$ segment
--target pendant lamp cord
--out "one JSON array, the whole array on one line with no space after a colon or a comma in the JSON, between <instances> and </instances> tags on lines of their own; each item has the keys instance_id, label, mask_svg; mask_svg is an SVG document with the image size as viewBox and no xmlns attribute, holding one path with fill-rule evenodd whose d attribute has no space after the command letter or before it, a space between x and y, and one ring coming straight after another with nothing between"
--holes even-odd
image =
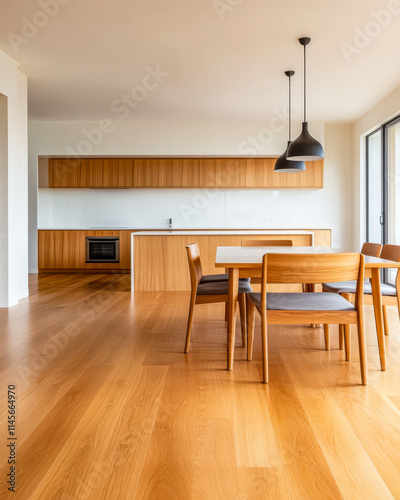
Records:
<instances>
[{"instance_id":1,"label":"pendant lamp cord","mask_svg":"<svg viewBox=\"0 0 400 500\"><path fill-rule=\"evenodd\" d=\"M291 78L289 75L289 117L288 121L289 129L289 142L291 142Z\"/></svg>"},{"instance_id":2,"label":"pendant lamp cord","mask_svg":"<svg viewBox=\"0 0 400 500\"><path fill-rule=\"evenodd\" d=\"M304 122L308 121L306 116L308 114L306 113L307 109L306 108L307 104L306 97L306 47L304 44Z\"/></svg>"}]
</instances>

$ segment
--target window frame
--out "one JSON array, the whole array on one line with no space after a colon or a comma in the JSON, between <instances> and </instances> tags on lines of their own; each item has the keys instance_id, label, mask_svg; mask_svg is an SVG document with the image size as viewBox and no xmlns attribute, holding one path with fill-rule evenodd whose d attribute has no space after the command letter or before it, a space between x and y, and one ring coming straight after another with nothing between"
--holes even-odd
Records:
<instances>
[{"instance_id":1,"label":"window frame","mask_svg":"<svg viewBox=\"0 0 400 500\"><path fill-rule=\"evenodd\" d=\"M382 201L381 214L382 220L381 224L382 226L381 241L383 245L388 244L389 228L388 222L389 220L389 189L388 191L389 183L389 167L388 163L389 151L388 136L389 128L400 122L400 115L398 115L373 130L373 131L366 135L365 141L366 163L366 241L369 241L369 224L370 220L369 213L369 194L370 190L369 181L369 171L370 167L369 152L369 143L370 137L380 131L381 131L381 158L382 192L381 191ZM388 284L388 270L384 270L383 275L383 281Z\"/></svg>"},{"instance_id":2,"label":"window frame","mask_svg":"<svg viewBox=\"0 0 400 500\"><path fill-rule=\"evenodd\" d=\"M383 147L384 141L384 131L383 126L380 126L367 135L366 136L365 148L366 154L366 241L369 242L370 232L369 224L370 222L370 215L369 217L370 209L370 187L369 176L370 170L369 147L369 143L371 136L375 135L379 130L381 133L381 162L382 188L381 197L382 201L381 210L381 217L385 218L384 214L385 200L385 184L384 167L383 169L384 161ZM385 238L383 227L385 226L383 222L381 230L381 241L383 242Z\"/></svg>"}]
</instances>

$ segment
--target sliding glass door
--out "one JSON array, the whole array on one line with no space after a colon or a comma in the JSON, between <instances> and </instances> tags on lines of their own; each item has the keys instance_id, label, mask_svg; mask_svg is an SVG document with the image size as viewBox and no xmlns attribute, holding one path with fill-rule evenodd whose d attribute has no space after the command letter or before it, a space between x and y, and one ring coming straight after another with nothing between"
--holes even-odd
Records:
<instances>
[{"instance_id":1,"label":"sliding glass door","mask_svg":"<svg viewBox=\"0 0 400 500\"><path fill-rule=\"evenodd\" d=\"M385 228L387 232L387 243L400 245L400 119L393 122L386 127L385 131L387 174L387 227ZM389 270L387 278L390 283L395 283L396 270Z\"/></svg>"},{"instance_id":2,"label":"sliding glass door","mask_svg":"<svg viewBox=\"0 0 400 500\"><path fill-rule=\"evenodd\" d=\"M400 245L400 117L397 117L367 136L366 143L367 175L367 240L371 242L379 242L383 244L395 244ZM384 273L385 282L393 283L396 275L396 270L390 270Z\"/></svg>"},{"instance_id":3,"label":"sliding glass door","mask_svg":"<svg viewBox=\"0 0 400 500\"><path fill-rule=\"evenodd\" d=\"M383 213L384 209L383 202L383 193L382 142L382 130L378 129L367 137L367 240L370 242L383 243Z\"/></svg>"}]
</instances>

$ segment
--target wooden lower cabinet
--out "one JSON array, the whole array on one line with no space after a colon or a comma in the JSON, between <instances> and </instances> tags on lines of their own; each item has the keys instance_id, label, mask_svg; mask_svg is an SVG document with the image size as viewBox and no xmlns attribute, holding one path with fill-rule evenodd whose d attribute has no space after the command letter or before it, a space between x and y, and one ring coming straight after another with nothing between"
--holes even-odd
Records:
<instances>
[{"instance_id":1,"label":"wooden lower cabinet","mask_svg":"<svg viewBox=\"0 0 400 500\"><path fill-rule=\"evenodd\" d=\"M130 230L38 230L38 264L39 272L60 272L129 273L131 268L131 233L138 231ZM215 268L215 255L217 246L241 245L241 239L265 239L266 236L257 235L251 236L216 235L204 236L193 235L191 236L144 236L136 238L135 249L135 279L139 290L184 290L189 289L189 278L185 245L195 242L199 243L202 252L203 274L213 274L218 272ZM86 263L86 236L120 236L120 263ZM309 234L284 234L287 238L292 239L295 246L331 246L331 230L324 230L304 229L305 232L313 232L313 237ZM282 235L270 235L267 239L282 239Z\"/></svg>"},{"instance_id":2,"label":"wooden lower cabinet","mask_svg":"<svg viewBox=\"0 0 400 500\"><path fill-rule=\"evenodd\" d=\"M128 273L130 272L130 261L131 257L130 250L130 236L133 231L129 230L119 231L101 230L38 230L38 264L39 272L75 272ZM118 236L120 240L120 263L86 263L86 236Z\"/></svg>"}]
</instances>

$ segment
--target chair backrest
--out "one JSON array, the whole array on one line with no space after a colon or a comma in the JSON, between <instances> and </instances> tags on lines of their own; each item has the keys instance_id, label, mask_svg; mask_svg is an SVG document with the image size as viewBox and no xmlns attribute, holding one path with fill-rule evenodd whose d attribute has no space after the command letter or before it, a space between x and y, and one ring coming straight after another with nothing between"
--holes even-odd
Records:
<instances>
[{"instance_id":1,"label":"chair backrest","mask_svg":"<svg viewBox=\"0 0 400 500\"><path fill-rule=\"evenodd\" d=\"M371 243L367 242L363 244L361 251L361 254L375 257L379 257L381 252L382 246L381 244L375 243Z\"/></svg>"},{"instance_id":2,"label":"chair backrest","mask_svg":"<svg viewBox=\"0 0 400 500\"><path fill-rule=\"evenodd\" d=\"M380 256L380 258L397 262L400 262L400 245L392 245L388 244L383 246ZM400 290L400 269L399 269L396 274L395 283L396 289L398 294Z\"/></svg>"},{"instance_id":3,"label":"chair backrest","mask_svg":"<svg viewBox=\"0 0 400 500\"><path fill-rule=\"evenodd\" d=\"M262 272L262 281L261 296L262 302L265 302L267 288L267 284L290 283L308 283L313 284L357 280L357 287L355 304L357 309L363 302L364 260L363 254L353 253L327 254L279 254L271 253L263 255Z\"/></svg>"},{"instance_id":4,"label":"chair backrest","mask_svg":"<svg viewBox=\"0 0 400 500\"><path fill-rule=\"evenodd\" d=\"M383 246L381 253L379 256L380 258L393 261L398 262L400 261L400 245L392 245L388 244Z\"/></svg>"},{"instance_id":5,"label":"chair backrest","mask_svg":"<svg viewBox=\"0 0 400 500\"><path fill-rule=\"evenodd\" d=\"M202 269L200 257L200 252L197 243L186 245L190 273L192 292L197 290L197 287L202 277Z\"/></svg>"},{"instance_id":6,"label":"chair backrest","mask_svg":"<svg viewBox=\"0 0 400 500\"><path fill-rule=\"evenodd\" d=\"M293 246L293 241L291 240L242 240L241 242L241 246L246 246L244 247L253 246Z\"/></svg>"},{"instance_id":7,"label":"chair backrest","mask_svg":"<svg viewBox=\"0 0 400 500\"><path fill-rule=\"evenodd\" d=\"M282 283L308 283L312 284L356 280L358 279L360 266L361 254L355 253L323 254L286 254L270 253L263 256L262 278L266 278L266 282L273 284Z\"/></svg>"}]
</instances>

